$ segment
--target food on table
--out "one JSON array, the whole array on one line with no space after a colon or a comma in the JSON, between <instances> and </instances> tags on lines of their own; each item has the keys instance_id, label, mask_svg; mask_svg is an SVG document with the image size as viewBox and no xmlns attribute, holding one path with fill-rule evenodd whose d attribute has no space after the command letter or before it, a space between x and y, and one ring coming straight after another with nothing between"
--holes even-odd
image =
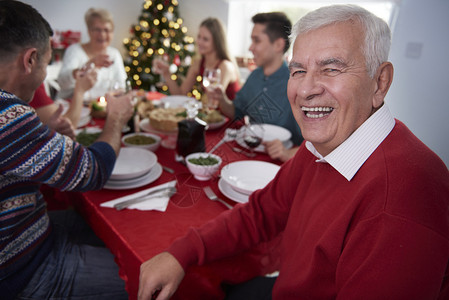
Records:
<instances>
[{"instance_id":1,"label":"food on table","mask_svg":"<svg viewBox=\"0 0 449 300\"><path fill-rule=\"evenodd\" d=\"M136 106L137 112L141 119L147 118L150 111L151 111L155 108L153 102L151 101L144 100L140 100Z\"/></svg>"},{"instance_id":2,"label":"food on table","mask_svg":"<svg viewBox=\"0 0 449 300\"><path fill-rule=\"evenodd\" d=\"M216 123L220 122L224 120L224 116L218 111L216 110L200 110L199 114L198 112L198 117L203 120L209 124Z\"/></svg>"},{"instance_id":3,"label":"food on table","mask_svg":"<svg viewBox=\"0 0 449 300\"><path fill-rule=\"evenodd\" d=\"M124 139L125 142L129 144L136 145L145 145L154 144L156 141L153 137L145 135L140 134L137 134L133 135Z\"/></svg>"},{"instance_id":4,"label":"food on table","mask_svg":"<svg viewBox=\"0 0 449 300\"><path fill-rule=\"evenodd\" d=\"M183 107L159 108L155 107L153 101L140 100L137 106L137 112L141 119L146 119L146 118L150 120L150 124L154 129L162 131L173 131L177 130L179 121L184 120L187 116L186 109ZM198 117L203 120L209 124L222 122L224 120L224 116L220 112L216 110L200 109L198 113Z\"/></svg>"},{"instance_id":5,"label":"food on table","mask_svg":"<svg viewBox=\"0 0 449 300\"><path fill-rule=\"evenodd\" d=\"M89 146L94 142L95 142L101 133L102 132L96 132L92 133L88 132L84 129L76 136L76 141L81 144L85 146Z\"/></svg>"},{"instance_id":6,"label":"food on table","mask_svg":"<svg viewBox=\"0 0 449 300\"><path fill-rule=\"evenodd\" d=\"M217 164L219 161L215 158L209 155L210 156L205 157L199 156L201 157L194 158L190 158L188 161L193 164L209 166Z\"/></svg>"},{"instance_id":7,"label":"food on table","mask_svg":"<svg viewBox=\"0 0 449 300\"><path fill-rule=\"evenodd\" d=\"M150 125L156 130L167 131L173 131L177 130L178 126L178 122L186 118L184 114L186 108L157 108L152 110L149 114Z\"/></svg>"}]
</instances>

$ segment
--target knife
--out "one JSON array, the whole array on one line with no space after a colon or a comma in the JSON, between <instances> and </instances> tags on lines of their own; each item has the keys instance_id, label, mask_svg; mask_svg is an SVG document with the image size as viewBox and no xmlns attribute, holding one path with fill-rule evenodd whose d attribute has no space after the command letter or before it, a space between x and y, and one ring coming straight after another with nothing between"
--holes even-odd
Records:
<instances>
[{"instance_id":1,"label":"knife","mask_svg":"<svg viewBox=\"0 0 449 300\"><path fill-rule=\"evenodd\" d=\"M154 190L145 195L141 195L137 197L118 203L113 206L118 210L121 210L130 206L131 205L142 202L148 200L152 198L163 197L167 196L169 197L173 196L176 192L177 191L175 187L164 187L166 188L162 188Z\"/></svg>"}]
</instances>

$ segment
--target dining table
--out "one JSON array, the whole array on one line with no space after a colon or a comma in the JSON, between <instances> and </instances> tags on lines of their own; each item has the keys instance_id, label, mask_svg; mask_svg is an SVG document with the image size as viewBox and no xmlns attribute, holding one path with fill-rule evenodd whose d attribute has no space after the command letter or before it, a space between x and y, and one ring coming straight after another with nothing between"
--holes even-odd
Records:
<instances>
[{"instance_id":1,"label":"dining table","mask_svg":"<svg viewBox=\"0 0 449 300\"><path fill-rule=\"evenodd\" d=\"M70 200L71 205L80 213L113 254L119 267L119 275L125 281L129 299L137 299L140 267L142 263L167 249L174 240L184 235L191 227L198 227L224 213L231 213L230 209L218 201L211 201L203 191L203 187L210 186L217 196L232 206L245 204L234 201L223 194L218 185L220 178L220 170L211 179L203 181L195 179L184 164L176 159L176 148L160 146L154 153L164 170L159 178L147 185L135 188L121 190L104 188L100 190L84 192L64 192L65 197ZM224 287L246 281L256 276L262 276L277 271L279 264L279 251L280 237L247 250L216 261L199 266L191 266L187 270L184 278L172 299L224 299L225 295ZM165 211L128 209L118 210L114 208L100 206L105 202L169 182L176 180L177 192L171 197ZM255 152L256 156L249 158L234 148L243 149L236 141L228 141L212 152L222 158L221 167L233 162L248 160L257 160L280 165L280 161L273 161L265 152ZM243 123L227 120L221 127L205 131L205 141L206 151L210 150L223 138L226 128L239 128ZM93 120L96 125L102 124L102 120ZM167 136L161 135L162 140Z\"/></svg>"}]
</instances>

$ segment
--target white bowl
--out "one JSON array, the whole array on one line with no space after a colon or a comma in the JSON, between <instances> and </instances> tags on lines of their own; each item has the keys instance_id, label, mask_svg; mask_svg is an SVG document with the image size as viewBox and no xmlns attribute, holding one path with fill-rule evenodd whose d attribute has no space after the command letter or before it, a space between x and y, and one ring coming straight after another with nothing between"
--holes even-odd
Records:
<instances>
[{"instance_id":1,"label":"white bowl","mask_svg":"<svg viewBox=\"0 0 449 300\"><path fill-rule=\"evenodd\" d=\"M217 173L220 166L223 160L217 155L203 152L196 152L198 153L193 153L189 155L185 159L185 161L189 170L194 176L197 180L204 181L209 180L216 173ZM190 162L191 158L206 158L208 157L215 158L218 162L213 165L201 165Z\"/></svg>"},{"instance_id":2,"label":"white bowl","mask_svg":"<svg viewBox=\"0 0 449 300\"><path fill-rule=\"evenodd\" d=\"M239 161L228 164L223 167L220 174L222 179L236 191L243 194L249 195L256 190L263 188L273 179L279 170L280 166L268 162L253 160L248 160L244 161Z\"/></svg>"},{"instance_id":3,"label":"white bowl","mask_svg":"<svg viewBox=\"0 0 449 300\"><path fill-rule=\"evenodd\" d=\"M161 138L158 135L149 133L141 132L137 133L133 133L127 134L122 137L122 143L127 147L131 147L145 149L155 152L159 147L161 142ZM141 136L148 137L154 139L154 143L142 144L136 144L130 143L126 141L128 138L134 137L137 136Z\"/></svg>"}]
</instances>

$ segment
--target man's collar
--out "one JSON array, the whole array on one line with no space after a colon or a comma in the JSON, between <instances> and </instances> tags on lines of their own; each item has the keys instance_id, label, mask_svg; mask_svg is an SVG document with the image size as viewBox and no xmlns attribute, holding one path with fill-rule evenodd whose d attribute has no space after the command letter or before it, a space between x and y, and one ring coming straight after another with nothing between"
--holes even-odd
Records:
<instances>
[{"instance_id":1,"label":"man's collar","mask_svg":"<svg viewBox=\"0 0 449 300\"><path fill-rule=\"evenodd\" d=\"M387 105L384 103L382 107L366 120L351 136L325 157L321 156L315 148L312 143L307 141L306 144L307 149L318 158L316 162L327 162L349 181L354 177L357 172L369 157L388 135L395 125L395 121Z\"/></svg>"}]
</instances>

